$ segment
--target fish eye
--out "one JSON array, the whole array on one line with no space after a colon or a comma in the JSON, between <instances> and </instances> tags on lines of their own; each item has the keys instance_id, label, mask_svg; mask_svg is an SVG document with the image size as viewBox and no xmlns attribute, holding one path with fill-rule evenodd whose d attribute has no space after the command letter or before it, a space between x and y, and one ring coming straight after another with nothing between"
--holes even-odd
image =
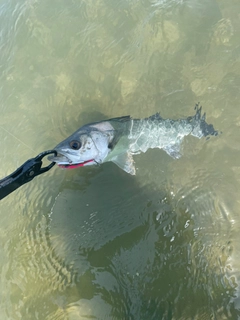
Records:
<instances>
[{"instance_id":1,"label":"fish eye","mask_svg":"<svg viewBox=\"0 0 240 320\"><path fill-rule=\"evenodd\" d=\"M80 142L76 140L72 140L69 145L70 145L71 149L75 150L79 150L81 147L81 143Z\"/></svg>"}]
</instances>

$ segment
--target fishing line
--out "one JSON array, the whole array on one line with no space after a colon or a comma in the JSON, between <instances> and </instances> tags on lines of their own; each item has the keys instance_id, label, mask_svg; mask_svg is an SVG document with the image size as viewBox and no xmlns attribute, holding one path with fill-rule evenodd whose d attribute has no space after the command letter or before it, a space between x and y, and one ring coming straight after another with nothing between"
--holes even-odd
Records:
<instances>
[{"instance_id":1,"label":"fishing line","mask_svg":"<svg viewBox=\"0 0 240 320\"><path fill-rule=\"evenodd\" d=\"M99 167L100 165L101 164L94 159L93 160Z\"/></svg>"},{"instance_id":2,"label":"fishing line","mask_svg":"<svg viewBox=\"0 0 240 320\"><path fill-rule=\"evenodd\" d=\"M37 151L34 150L29 146L18 138L13 134L6 129L4 128L0 125L0 129L1 128L6 132L13 137L18 141L24 145L31 150L35 152Z\"/></svg>"}]
</instances>

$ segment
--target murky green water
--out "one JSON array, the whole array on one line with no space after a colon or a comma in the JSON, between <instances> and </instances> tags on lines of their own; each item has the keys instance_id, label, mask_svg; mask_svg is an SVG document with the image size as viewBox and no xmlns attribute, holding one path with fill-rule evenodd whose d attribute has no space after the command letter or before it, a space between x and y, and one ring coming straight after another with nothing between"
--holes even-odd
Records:
<instances>
[{"instance_id":1,"label":"murky green water","mask_svg":"<svg viewBox=\"0 0 240 320\"><path fill-rule=\"evenodd\" d=\"M240 98L240 2L236 0L142 0L101 1L83 0L0 0L0 142L1 158L0 177L6 176L28 159L43 151L53 147L83 124L107 118L130 114L135 117L145 117L160 111L162 116L175 118L192 115L194 103L200 101L210 123L224 133L220 136L201 141L190 137L185 140L183 147L184 156L179 160L173 160L162 150L152 150L136 157L137 177L128 175L113 164L107 163L98 168L89 167L66 171L54 167L50 172L35 179L0 202L0 319L41 319L45 320L64 319L161 319L165 320L212 319L240 319L240 236L240 204L239 200L240 176L239 102Z\"/></svg>"}]
</instances>

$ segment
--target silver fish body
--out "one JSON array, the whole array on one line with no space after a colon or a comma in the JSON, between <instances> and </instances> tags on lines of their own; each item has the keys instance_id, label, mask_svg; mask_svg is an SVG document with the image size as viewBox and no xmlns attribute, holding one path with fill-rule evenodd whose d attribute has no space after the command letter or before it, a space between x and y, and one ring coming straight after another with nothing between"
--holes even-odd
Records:
<instances>
[{"instance_id":1,"label":"silver fish body","mask_svg":"<svg viewBox=\"0 0 240 320\"><path fill-rule=\"evenodd\" d=\"M133 119L128 116L111 119L86 125L82 127L65 140L60 143L54 148L57 152L57 156L50 156L49 160L57 163L60 167L69 168L98 164L105 162L112 161L125 171L131 174L135 174L134 162L132 156L146 151L151 148L159 148L164 150L173 158L178 159L181 155L180 151L181 143L184 137L190 135L199 138L218 134L211 124L207 124L205 120L205 114L201 115L201 108L196 104L196 114L185 119L171 120L173 119L163 119L158 113L148 118L142 119Z\"/></svg>"}]
</instances>

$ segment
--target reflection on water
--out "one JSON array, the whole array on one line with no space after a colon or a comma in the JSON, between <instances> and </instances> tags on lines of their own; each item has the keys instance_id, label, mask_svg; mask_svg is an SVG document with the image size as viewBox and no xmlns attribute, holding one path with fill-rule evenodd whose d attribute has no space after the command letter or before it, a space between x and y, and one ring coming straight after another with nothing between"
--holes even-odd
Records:
<instances>
[{"instance_id":1,"label":"reflection on water","mask_svg":"<svg viewBox=\"0 0 240 320\"><path fill-rule=\"evenodd\" d=\"M220 136L198 141L189 137L184 141L182 158L176 161L160 150L152 150L136 157L137 177L131 177L109 162L99 167L66 171L56 168L19 189L0 203L1 216L0 239L1 246L0 261L0 319L236 319L240 317L239 288L239 179L239 130L240 120L238 104L240 97L239 3L235 1L194 0L148 1L73 1L3 0L0 5L0 93L1 105L0 129L1 163L0 173L3 178L27 159L55 145L85 123L130 114L134 117L145 117L160 111L163 117L177 118L192 115L195 103L200 101L210 123L224 133Z\"/></svg>"}]
</instances>

